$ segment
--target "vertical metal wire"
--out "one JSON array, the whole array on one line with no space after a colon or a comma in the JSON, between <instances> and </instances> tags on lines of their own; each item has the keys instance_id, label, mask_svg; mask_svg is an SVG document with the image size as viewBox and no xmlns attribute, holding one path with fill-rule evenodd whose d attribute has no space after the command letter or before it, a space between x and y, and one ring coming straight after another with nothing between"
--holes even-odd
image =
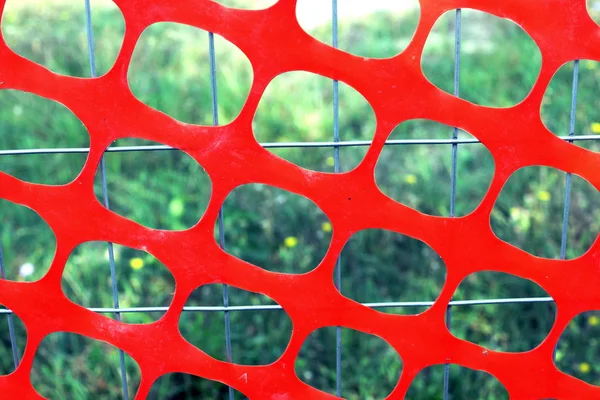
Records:
<instances>
[{"instance_id":1,"label":"vertical metal wire","mask_svg":"<svg viewBox=\"0 0 600 400\"><path fill-rule=\"evenodd\" d=\"M460 60L461 38L461 9L457 9L455 17L455 40L454 63L454 95L459 97L460 93ZM453 142L452 147L451 174L451 188L450 211L450 217L454 217L456 212L456 198L457 176L457 154L458 144ZM449 364L444 365L443 395L443 399L448 400L450 391L449 384ZM449 305L446 311L446 324L449 330L451 329L451 308ZM458 127L453 127L452 139L458 139Z\"/></svg>"},{"instance_id":2,"label":"vertical metal wire","mask_svg":"<svg viewBox=\"0 0 600 400\"><path fill-rule=\"evenodd\" d=\"M456 9L455 34L454 70L454 95L459 97L460 93L460 59L461 37L461 9ZM458 144L453 142L452 147L451 176L451 189L450 212L451 217L455 217L456 201L457 171L457 152ZM458 139L458 128L454 126L453 130L452 139Z\"/></svg>"},{"instance_id":3,"label":"vertical metal wire","mask_svg":"<svg viewBox=\"0 0 600 400\"><path fill-rule=\"evenodd\" d=\"M14 365L15 365L15 370L18 366L20 361L18 351L15 332L13 317L12 313L8 313L7 316L9 332ZM2 280L6 279L5 268L3 258L2 246L0 244L0 272Z\"/></svg>"},{"instance_id":4,"label":"vertical metal wire","mask_svg":"<svg viewBox=\"0 0 600 400\"><path fill-rule=\"evenodd\" d=\"M93 78L97 77L93 33L91 19L91 9L90 0L85 0L85 17L88 45L89 60L91 77ZM107 242L108 249L112 291L113 303L115 309L119 308L118 290L113 245L111 242ZM125 364L124 351L119 349L120 368L123 398L128 400L129 398L126 369ZM104 206L109 209L108 191L106 177L105 161L103 156L100 163L100 168ZM121 317L119 312L114 313L116 321L121 321Z\"/></svg>"},{"instance_id":5,"label":"vertical metal wire","mask_svg":"<svg viewBox=\"0 0 600 400\"><path fill-rule=\"evenodd\" d=\"M443 387L444 388L443 393L443 400L448 400L449 398L450 393L449 388L449 370L450 366L449 364L445 364L444 368ZM446 325L450 331L451 327L451 306L448 306L446 312Z\"/></svg>"},{"instance_id":6,"label":"vertical metal wire","mask_svg":"<svg viewBox=\"0 0 600 400\"><path fill-rule=\"evenodd\" d=\"M218 126L219 122L218 117L218 104L217 91L216 68L216 60L214 40L214 33L208 32L210 68L211 93L212 103L212 110L213 126ZM232 362L232 354L230 320L229 310L225 310L224 313L226 352L226 357L228 362ZM222 206L218 215L218 226L219 244L222 249L225 249L224 223L223 210ZM222 292L223 294L223 304L226 309L229 305L229 298L228 285L224 284ZM235 393L232 387L228 387L230 400L234 400L235 396Z\"/></svg>"},{"instance_id":7,"label":"vertical metal wire","mask_svg":"<svg viewBox=\"0 0 600 400\"><path fill-rule=\"evenodd\" d=\"M333 79L333 120L334 142L340 142L339 125L339 82ZM341 326L336 327L336 395L341 398L341 383L342 379L341 366ZM332 44L334 48L338 48L338 7L337 0L332 0ZM341 267L340 256L336 262L335 285L341 294ZM334 173L340 172L340 150L339 146L334 146Z\"/></svg>"},{"instance_id":8,"label":"vertical metal wire","mask_svg":"<svg viewBox=\"0 0 600 400\"><path fill-rule=\"evenodd\" d=\"M571 183L571 173L566 173L565 184L565 189L562 230L561 234L560 257L561 260L565 260L566 256L568 225L570 205ZM574 136L576 114L577 100L579 73L579 60L575 60L572 81L572 91L569 130L569 135L570 137ZM556 361L556 355L558 347L558 340L553 352L553 360ZM567 141L573 143L572 139ZM555 315L559 311L555 310Z\"/></svg>"},{"instance_id":9,"label":"vertical metal wire","mask_svg":"<svg viewBox=\"0 0 600 400\"><path fill-rule=\"evenodd\" d=\"M568 222L570 203L571 179L571 174L567 172L566 177L565 199L564 203L563 222L561 238L560 259L563 260L566 258L567 234L568 228ZM579 60L575 60L574 63L572 90L571 105L570 118L569 135L570 137L574 136L576 114L579 71ZM568 141L571 143L574 141L570 140Z\"/></svg>"}]
</instances>

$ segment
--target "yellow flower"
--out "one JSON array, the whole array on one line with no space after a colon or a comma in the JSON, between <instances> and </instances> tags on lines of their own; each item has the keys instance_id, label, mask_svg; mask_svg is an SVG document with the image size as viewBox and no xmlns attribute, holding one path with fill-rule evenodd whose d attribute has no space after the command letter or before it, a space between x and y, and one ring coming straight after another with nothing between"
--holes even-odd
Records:
<instances>
[{"instance_id":1,"label":"yellow flower","mask_svg":"<svg viewBox=\"0 0 600 400\"><path fill-rule=\"evenodd\" d=\"M584 363L580 363L579 368L580 372L584 373L585 374L590 372L591 368L590 364L586 363L588 362L582 362Z\"/></svg>"},{"instance_id":2,"label":"yellow flower","mask_svg":"<svg viewBox=\"0 0 600 400\"><path fill-rule=\"evenodd\" d=\"M585 59L584 64L585 69L590 70L595 70L597 67L597 62L590 60L586 60Z\"/></svg>"},{"instance_id":3,"label":"yellow flower","mask_svg":"<svg viewBox=\"0 0 600 400\"><path fill-rule=\"evenodd\" d=\"M142 258L136 257L131 259L130 260L130 267L135 270L139 270L143 268L144 266L144 262Z\"/></svg>"},{"instance_id":4,"label":"yellow flower","mask_svg":"<svg viewBox=\"0 0 600 400\"><path fill-rule=\"evenodd\" d=\"M592 132L596 134L600 134L600 122L593 122L590 127Z\"/></svg>"},{"instance_id":5,"label":"yellow flower","mask_svg":"<svg viewBox=\"0 0 600 400\"><path fill-rule=\"evenodd\" d=\"M324 222L321 227L322 231L327 232L331 232L332 230L332 226L330 222Z\"/></svg>"},{"instance_id":6,"label":"yellow flower","mask_svg":"<svg viewBox=\"0 0 600 400\"><path fill-rule=\"evenodd\" d=\"M415 175L411 174L407 174L404 178L404 180L407 184L412 185L416 184L417 182L417 178Z\"/></svg>"},{"instance_id":7,"label":"yellow flower","mask_svg":"<svg viewBox=\"0 0 600 400\"><path fill-rule=\"evenodd\" d=\"M293 248L298 244L298 240L297 238L293 236L288 236L290 237L286 237L284 241L285 246L289 248Z\"/></svg>"},{"instance_id":8,"label":"yellow flower","mask_svg":"<svg viewBox=\"0 0 600 400\"><path fill-rule=\"evenodd\" d=\"M596 326L600 323L600 319L599 317L594 315L594 316L589 317L588 321L591 326Z\"/></svg>"},{"instance_id":9,"label":"yellow flower","mask_svg":"<svg viewBox=\"0 0 600 400\"><path fill-rule=\"evenodd\" d=\"M539 190L537 194L538 199L543 202L547 202L551 199L551 195L548 191L544 190Z\"/></svg>"},{"instance_id":10,"label":"yellow flower","mask_svg":"<svg viewBox=\"0 0 600 400\"><path fill-rule=\"evenodd\" d=\"M518 207L511 207L510 210L510 215L511 219L516 221L519 220L522 214L522 210Z\"/></svg>"},{"instance_id":11,"label":"yellow flower","mask_svg":"<svg viewBox=\"0 0 600 400\"><path fill-rule=\"evenodd\" d=\"M335 164L335 162L334 157L331 156L326 159L326 164L329 166L334 166Z\"/></svg>"}]
</instances>

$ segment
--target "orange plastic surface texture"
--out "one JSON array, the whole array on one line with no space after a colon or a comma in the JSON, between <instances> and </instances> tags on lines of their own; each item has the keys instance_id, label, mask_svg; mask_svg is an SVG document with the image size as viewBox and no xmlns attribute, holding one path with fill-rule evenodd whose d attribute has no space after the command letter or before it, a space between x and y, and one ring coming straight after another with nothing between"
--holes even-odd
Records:
<instances>
[{"instance_id":1,"label":"orange plastic surface texture","mask_svg":"<svg viewBox=\"0 0 600 400\"><path fill-rule=\"evenodd\" d=\"M142 380L136 397L143 400L158 377L175 371L226 383L251 399L322 399L335 398L302 382L294 372L295 359L308 334L323 326L343 326L383 338L398 352L404 363L401 378L389 398L403 398L414 376L427 365L453 363L494 374L514 399L600 399L600 389L559 371L553 363L553 349L569 321L579 313L600 308L600 240L582 257L567 261L538 258L499 240L490 229L490 212L507 178L520 167L536 165L550 166L580 176L600 190L600 155L563 141L546 128L539 117L542 98L552 76L563 64L576 59L600 60L600 27L589 17L584 0L421 0L421 15L415 35L406 50L390 59L371 59L354 56L321 43L302 30L296 18L296 0L282 0L266 10L234 10L208 0L115 0L126 20L126 36L115 66L105 75L94 80L60 76L12 52L2 39L0 46L0 88L32 92L65 105L83 121L91 136L91 149L83 170L72 183L62 186L36 185L0 172L0 198L32 208L49 224L57 238L57 251L48 273L41 280L31 283L0 281L0 303L13 310L24 322L28 335L23 361L14 373L0 378L0 397L10 399L39 398L29 379L35 353L44 336L57 331L72 332L112 344L128 353L141 366ZM145 27L163 20L186 24L219 34L239 47L251 61L254 77L249 97L239 116L229 125L218 127L198 126L181 123L148 107L135 98L128 87L127 72L136 43ZM377 126L374 140L361 164L351 172L336 174L307 171L268 152L253 138L252 119L265 88L276 75L293 70L304 70L344 82L363 94L376 112ZM540 76L526 99L514 107L500 109L478 106L440 91L424 77L420 64L423 46L433 25L444 12L458 8L472 8L517 22L539 46L543 59ZM429 119L466 130L479 139L493 155L496 170L488 192L476 210L463 218L445 218L424 215L383 195L374 182L374 168L387 136L400 122L417 118ZM198 224L186 231L158 231L143 227L102 207L93 193L93 182L103 151L115 140L125 137L143 138L175 147L192 156L210 175L213 190L209 205ZM300 275L272 273L222 252L212 235L222 201L235 187L248 183L263 183L311 198L328 216L334 228L332 241L326 256L312 272ZM332 277L336 259L351 234L370 227L395 231L425 241L445 260L448 279L434 305L418 316L387 315L354 302L337 292ZM177 282L173 301L163 318L145 326L121 323L69 301L61 291L61 276L68 256L77 245L87 241L108 241L150 252L167 266ZM451 297L463 277L482 269L500 271L536 281L555 299L558 311L553 328L541 346L523 354L491 351L453 336L445 326L444 313ZM178 331L178 321L187 298L194 289L210 283L224 283L269 296L282 306L293 322L293 334L284 355L271 365L249 366L217 361L186 341Z\"/></svg>"}]
</instances>

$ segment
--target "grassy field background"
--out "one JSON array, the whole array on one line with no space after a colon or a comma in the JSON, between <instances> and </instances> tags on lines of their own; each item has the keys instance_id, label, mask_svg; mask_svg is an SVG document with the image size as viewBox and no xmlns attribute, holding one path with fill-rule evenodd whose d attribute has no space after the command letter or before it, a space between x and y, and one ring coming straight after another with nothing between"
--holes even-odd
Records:
<instances>
[{"instance_id":1,"label":"grassy field background","mask_svg":"<svg viewBox=\"0 0 600 400\"><path fill-rule=\"evenodd\" d=\"M314 268L327 249L332 228L327 218L311 201L275 188L249 184L235 189L224 204L226 251L271 271L302 272ZM109 197L113 211L153 228L184 229L198 222L210 197L210 182L202 167L180 151L109 153L106 157ZM136 48L128 78L133 93L143 102L184 122L212 125L207 32L191 27L164 22L147 28ZM444 282L445 265L438 255L423 242L391 232L370 229L354 235L341 254L342 293L361 302L435 300ZM478 104L500 107L516 104L526 96L538 74L542 58L531 38L513 23L467 9L463 13L461 96ZM88 78L89 72L83 1L10 1L1 23L6 42L18 53L59 73ZM531 167L516 172L504 186L490 221L496 235L537 256L559 258L566 174L551 168ZM30 376L41 395L55 399L121 398L118 351L109 345L71 334L56 333L43 340ZM327 78L303 72L292 72L277 77L269 86L254 118L255 135L261 142L330 141L333 135L332 84ZM375 181L386 194L427 214L449 216L451 153L450 145L386 146L378 162ZM0 93L0 149L89 146L87 130L66 107L32 94L2 89ZM555 309L552 303L453 308L453 334L490 348L507 351L526 351L540 344L553 324ZM349 399L381 399L393 389L403 366L399 356L382 339L345 329L342 338L342 395ZM53 256L55 237L36 212L0 199L0 232L8 280L33 281L44 275ZM389 57L405 49L417 24L418 11L396 12L380 10L370 14L345 18L340 24L340 48L367 57ZM274 361L284 351L291 333L291 323L284 311L231 312L233 362L259 365ZM114 246L121 306L168 306L175 282L167 269L150 254L118 245ZM85 306L112 307L107 246L103 243L84 243L72 253L63 276L63 290L70 299ZM569 326L559 344L556 364L560 369L592 384L600 384L599 343L600 313L580 314ZM220 123L232 122L243 105L252 80L251 65L238 48L216 36L217 73ZM56 154L52 155L0 156L0 169L28 182L63 185L76 177L85 161L85 155ZM600 195L587 181L574 176L568 230L567 259L582 255L596 238L600 225ZM465 215L474 209L487 191L495 162L482 144L467 144L458 148L457 215ZM318 388L335 394L335 328L315 331L304 345L295 367L299 378ZM426 77L443 90L453 92L454 13L447 13L434 25L421 62ZM480 272L465 279L454 299L546 296L545 291L533 282L500 273ZM121 14L110 1L93 1L93 26L99 75L108 71L117 56L125 26ZM600 69L595 61L581 60L575 134L600 134ZM340 84L340 131L342 140L371 140L376 119L368 102L353 88ZM545 125L557 135L568 135L573 63L561 67L549 86L540 112ZM225 359L223 313L183 313L179 327L185 338L216 358ZM163 377L153 386L152 399L202 398L226 399L226 386L180 373ZM507 399L507 394L494 376L452 365L449 383L454 399ZM333 172L333 149L273 149L276 155L312 170ZM450 138L453 128L433 121L415 120L401 124L390 134L391 139ZM424 369L412 384L408 399L429 400L442 398L443 365ZM220 284L197 288L186 305L222 305ZM0 375L14 370L7 326L0 318ZM231 287L230 305L274 304L266 297ZM341 169L347 171L359 164L367 148L341 148ZM141 375L134 360L126 360L130 393L133 397ZM148 323L159 319L161 314L124 314L125 323ZM310 34L329 44L331 26L314 23ZM22 353L26 340L26 330L17 318L17 345ZM385 309L398 314L418 313L423 309ZM599 152L597 141L574 143ZM149 144L142 141L121 140L113 145ZM95 191L101 199L100 180Z\"/></svg>"}]
</instances>

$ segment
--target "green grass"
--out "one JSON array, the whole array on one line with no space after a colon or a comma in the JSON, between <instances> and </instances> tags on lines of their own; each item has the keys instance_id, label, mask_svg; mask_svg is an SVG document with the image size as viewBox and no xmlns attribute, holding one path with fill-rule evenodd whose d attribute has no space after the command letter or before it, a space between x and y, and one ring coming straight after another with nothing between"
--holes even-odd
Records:
<instances>
[{"instance_id":1,"label":"green grass","mask_svg":"<svg viewBox=\"0 0 600 400\"><path fill-rule=\"evenodd\" d=\"M271 271L304 272L316 267L330 242L331 230L326 217L311 201L281 190L254 184L237 188L224 203L227 252ZM183 230L199 221L210 197L210 180L199 165L180 151L111 153L105 158L111 209L148 227ZM134 55L128 78L133 93L149 105L184 122L212 125L207 32L164 22L146 29ZM444 263L425 243L391 232L371 230L355 234L342 252L342 293L358 301L435 300L446 276ZM539 72L540 59L530 38L512 23L476 13L463 13L463 47L461 75L461 96L475 103L502 107L523 100ZM535 255L559 258L565 174L550 168L531 167L514 173L503 189L490 221L497 236ZM31 372L35 388L50 398L120 398L118 351L107 345L73 335L57 333L44 340ZM59 73L86 77L89 73L82 8L33 2L5 13L2 29L8 44L19 53ZM328 141L333 138L332 87L330 80L304 72L291 72L277 77L268 87L254 119L254 133L259 141ZM391 197L428 214L449 216L451 155L450 146L386 146L378 162L375 177L380 188ZM0 90L0 148L88 147L90 140L82 123L67 108L35 95ZM456 308L452 329L455 335L494 349L517 351L533 348L544 338L555 317L551 305L514 305ZM0 204L0 230L8 279L33 281L44 275L53 256L56 238L34 211L2 200ZM351 399L383 398L394 386L402 364L382 340L344 329L343 340L343 395ZM270 363L285 350L292 325L283 311L250 313L231 312L233 361L254 364ZM170 272L151 255L121 246L115 248L121 306L168 306L174 283ZM356 54L385 57L400 51L409 41L416 23L416 13L402 16L379 14L344 24L340 32L341 47ZM88 243L79 246L69 258L63 277L63 291L74 301L85 306L110 307L112 302L106 244ZM600 384L597 354L598 316L588 315L574 319L561 340L557 357L559 368L591 383ZM237 48L216 37L220 124L231 122L243 106L253 75L249 62ZM458 156L457 215L466 215L477 206L489 186L495 161L482 144L459 145ZM75 179L85 161L85 155L0 156L0 170L31 182L61 185ZM574 176L568 232L567 259L582 255L596 237L600 228L599 193L586 181ZM303 347L295 368L301 379L325 391L335 393L335 328L316 331ZM453 92L453 17L450 13L436 23L423 55L423 70L428 79L446 92ZM457 299L547 295L534 283L508 275L482 272L467 277L453 297ZM340 131L342 140L369 140L374 136L375 120L371 106L359 93L342 83L340 87ZM222 313L183 313L178 327L188 340L216 358L226 359ZM117 56L123 33L123 19L114 7L95 7L93 17L99 74L106 73ZM561 67L550 85L541 112L544 123L556 134L568 135L572 64ZM576 134L597 134L600 70L596 62L582 61L576 122ZM225 398L228 389L221 384L181 374L163 376L154 386L151 398L168 399L187 397ZM490 375L452 366L449 381L456 398L506 399L500 384ZM272 149L277 155L311 170L333 172L333 149ZM450 138L453 128L431 121L416 120L403 123L390 134L391 139ZM409 399L441 399L443 365L422 370L410 389ZM220 284L197 288L186 305L222 305ZM231 305L273 304L271 299L230 287ZM0 366L5 374L13 367L6 323L0 323ZM368 148L344 148L340 149L342 171L349 171L359 163ZM126 323L148 323L161 317L157 314L124 314ZM141 378L133 360L126 363L131 394ZM323 26L311 33L327 43L331 27ZM18 345L22 352L26 339L24 327L17 323ZM20 265L34 264L32 276L19 275ZM384 312L410 314L423 309L389 309ZM149 144L145 141L124 139L114 145ZM589 149L599 151L597 143L577 142ZM99 180L94 189L101 199Z\"/></svg>"}]
</instances>

